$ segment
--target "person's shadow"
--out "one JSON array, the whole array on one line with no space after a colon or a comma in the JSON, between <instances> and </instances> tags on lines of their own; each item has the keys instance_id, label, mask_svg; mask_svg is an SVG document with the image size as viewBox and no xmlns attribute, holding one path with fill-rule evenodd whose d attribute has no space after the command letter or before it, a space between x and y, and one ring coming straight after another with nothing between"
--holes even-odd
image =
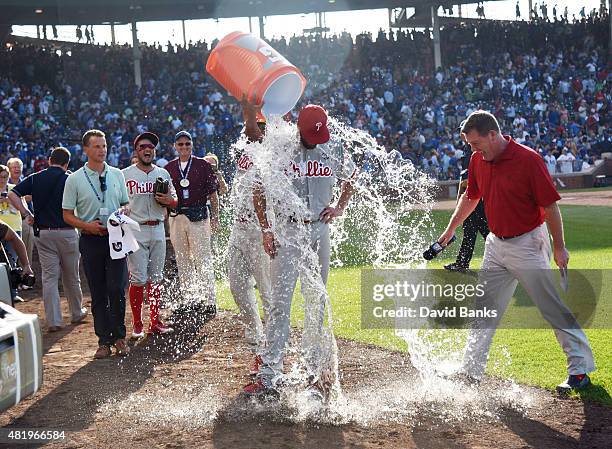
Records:
<instances>
[{"instance_id":1,"label":"person's shadow","mask_svg":"<svg viewBox=\"0 0 612 449\"><path fill-rule=\"evenodd\" d=\"M102 404L122 401L131 394L137 392L152 375L155 367L188 359L201 350L207 339L207 334L202 332L203 323L193 324L191 327L182 329L170 338L163 336L153 336L137 347L133 347L129 356L122 358L113 357L100 360L93 360L80 368L67 379L43 397L39 399L28 408L24 414L11 421L5 428L56 429L67 431L80 431L90 427Z\"/></svg>"},{"instance_id":2,"label":"person's shadow","mask_svg":"<svg viewBox=\"0 0 612 449\"><path fill-rule=\"evenodd\" d=\"M318 423L310 420L298 423L291 421L292 411L281 402L269 402L263 404L239 395L220 410L214 423L212 434L212 441L214 449L232 449L247 448L251 449L286 448L338 449L347 447L342 426ZM358 449L364 446L351 444L350 447Z\"/></svg>"},{"instance_id":3,"label":"person's shadow","mask_svg":"<svg viewBox=\"0 0 612 449\"><path fill-rule=\"evenodd\" d=\"M612 398L604 388L598 385L592 385L583 391L578 393L582 400L582 404L574 399L565 399L574 402L576 408L583 407L584 419L579 437L575 438L551 427L543 422L524 416L516 410L506 409L502 411L502 421L530 447L538 449L561 448L574 448L578 449L593 448L609 448L611 435L609 429L612 422L612 413L610 408L590 401L589 397L596 395L608 403L612 402ZM567 426L569 431L575 423L566 424L565 419L572 421L570 416L562 416L559 421Z\"/></svg>"}]
</instances>

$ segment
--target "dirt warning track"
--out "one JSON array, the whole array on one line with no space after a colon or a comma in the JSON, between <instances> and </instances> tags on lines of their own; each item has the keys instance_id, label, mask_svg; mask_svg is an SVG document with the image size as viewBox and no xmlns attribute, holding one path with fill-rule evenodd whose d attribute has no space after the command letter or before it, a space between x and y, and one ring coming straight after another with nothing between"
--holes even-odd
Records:
<instances>
[{"instance_id":1,"label":"dirt warning track","mask_svg":"<svg viewBox=\"0 0 612 449\"><path fill-rule=\"evenodd\" d=\"M249 381L247 375L251 357L244 345L235 315L223 311L216 319L200 326L184 326L177 335L150 340L123 359L92 360L96 342L91 317L83 325L69 326L57 333L44 334L44 384L42 390L0 416L2 427L66 430L66 441L48 444L48 447L93 448L317 448L506 448L605 448L612 439L612 425L609 408L573 399L561 399L548 392L489 378L477 389L454 385L439 379L423 383L411 365L407 355L349 341L339 341L340 363L343 398L328 411L305 409L297 397L289 397L279 404L260 404L240 397L241 387ZM43 316L41 299L32 298L18 309Z\"/></svg>"}]
</instances>

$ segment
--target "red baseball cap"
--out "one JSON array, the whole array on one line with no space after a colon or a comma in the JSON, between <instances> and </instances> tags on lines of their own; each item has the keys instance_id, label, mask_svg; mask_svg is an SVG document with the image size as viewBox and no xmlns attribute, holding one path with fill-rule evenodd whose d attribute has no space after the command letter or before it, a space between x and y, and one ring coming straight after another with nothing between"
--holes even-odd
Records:
<instances>
[{"instance_id":1,"label":"red baseball cap","mask_svg":"<svg viewBox=\"0 0 612 449\"><path fill-rule=\"evenodd\" d=\"M323 144L329 141L330 137L329 131L327 126L328 116L326 110L320 106L309 104L307 105L300 111L297 124L303 139L310 145Z\"/></svg>"},{"instance_id":2,"label":"red baseball cap","mask_svg":"<svg viewBox=\"0 0 612 449\"><path fill-rule=\"evenodd\" d=\"M151 141L153 145L157 147L159 143L159 138L156 134L147 131L140 134L135 138L134 143L134 147L137 149L138 142L143 139L147 139Z\"/></svg>"}]
</instances>

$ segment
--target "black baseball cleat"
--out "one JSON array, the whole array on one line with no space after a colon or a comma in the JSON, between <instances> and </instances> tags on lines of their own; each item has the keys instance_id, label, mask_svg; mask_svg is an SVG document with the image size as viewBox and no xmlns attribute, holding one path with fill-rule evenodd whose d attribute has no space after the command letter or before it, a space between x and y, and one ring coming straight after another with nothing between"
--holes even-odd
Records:
<instances>
[{"instance_id":1,"label":"black baseball cleat","mask_svg":"<svg viewBox=\"0 0 612 449\"><path fill-rule=\"evenodd\" d=\"M207 305L202 308L202 315L205 321L209 321L216 317L217 312L217 308L216 305L212 304L213 305Z\"/></svg>"},{"instance_id":2,"label":"black baseball cleat","mask_svg":"<svg viewBox=\"0 0 612 449\"><path fill-rule=\"evenodd\" d=\"M464 272L468 270L470 265L466 265L457 263L452 263L450 264L444 265L444 269L451 271Z\"/></svg>"},{"instance_id":3,"label":"black baseball cleat","mask_svg":"<svg viewBox=\"0 0 612 449\"><path fill-rule=\"evenodd\" d=\"M565 382L561 383L556 387L556 391L561 394L567 394L573 391L580 390L585 388L591 384L590 377L586 374L579 375L569 375Z\"/></svg>"},{"instance_id":4,"label":"black baseball cleat","mask_svg":"<svg viewBox=\"0 0 612 449\"><path fill-rule=\"evenodd\" d=\"M481 383L481 379L475 377L470 375L463 372L457 372L447 375L442 375L442 377L454 383L464 385L470 387L476 387Z\"/></svg>"}]
</instances>

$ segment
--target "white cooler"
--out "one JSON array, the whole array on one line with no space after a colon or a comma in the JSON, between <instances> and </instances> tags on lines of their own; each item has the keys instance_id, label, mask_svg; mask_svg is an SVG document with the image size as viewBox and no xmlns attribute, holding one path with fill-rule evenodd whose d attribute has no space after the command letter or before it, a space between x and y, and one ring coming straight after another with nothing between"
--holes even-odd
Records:
<instances>
[{"instance_id":1,"label":"white cooler","mask_svg":"<svg viewBox=\"0 0 612 449\"><path fill-rule=\"evenodd\" d=\"M0 301L0 411L5 410L18 403L25 397L38 391L42 383L42 358L43 350L41 333L37 315L33 314L25 314Z\"/></svg>"}]
</instances>

